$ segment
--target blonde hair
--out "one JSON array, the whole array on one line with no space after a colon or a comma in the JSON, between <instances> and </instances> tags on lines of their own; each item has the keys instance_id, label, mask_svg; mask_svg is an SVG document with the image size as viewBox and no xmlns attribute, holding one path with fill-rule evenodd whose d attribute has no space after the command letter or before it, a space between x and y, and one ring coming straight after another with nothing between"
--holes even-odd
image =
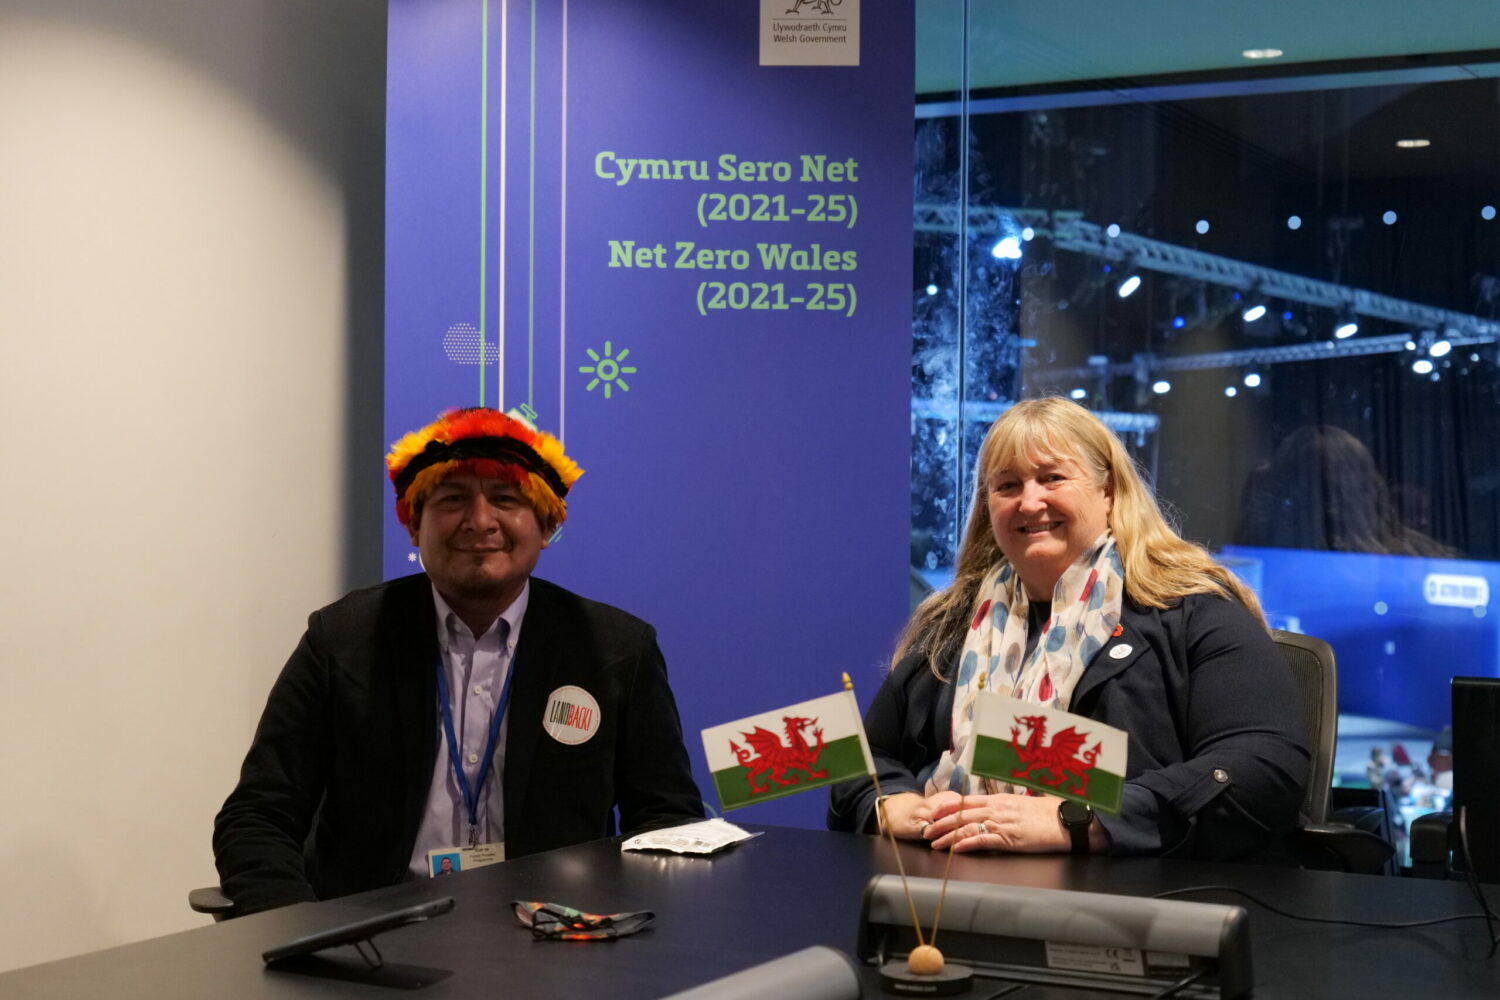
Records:
<instances>
[{"instance_id":1,"label":"blonde hair","mask_svg":"<svg viewBox=\"0 0 1500 1000\"><path fill-rule=\"evenodd\" d=\"M1071 459L1079 464L1113 495L1108 519L1124 569L1125 596L1135 604L1164 610L1188 594L1205 593L1238 600L1265 622L1256 594L1200 546L1181 538L1165 518L1153 494L1119 439L1090 411L1061 396L1015 402L991 427L979 450L972 507L960 549L953 584L922 601L899 638L893 665L915 651L925 654L934 673L940 673L941 661L959 644L967 627L983 578L1004 559L990 523L987 499L989 479L995 470L1013 466L1020 460L1031 462Z\"/></svg>"}]
</instances>

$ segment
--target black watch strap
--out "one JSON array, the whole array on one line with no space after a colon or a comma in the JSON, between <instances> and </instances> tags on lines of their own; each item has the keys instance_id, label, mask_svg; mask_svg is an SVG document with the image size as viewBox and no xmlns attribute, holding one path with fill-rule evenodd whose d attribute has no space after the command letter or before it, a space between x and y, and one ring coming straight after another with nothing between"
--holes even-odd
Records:
<instances>
[{"instance_id":1,"label":"black watch strap","mask_svg":"<svg viewBox=\"0 0 1500 1000\"><path fill-rule=\"evenodd\" d=\"M1085 854L1089 852L1090 840L1090 831L1094 818L1094 811L1091 806L1071 800L1063 800L1059 805L1059 820L1069 835L1071 843L1071 854Z\"/></svg>"}]
</instances>

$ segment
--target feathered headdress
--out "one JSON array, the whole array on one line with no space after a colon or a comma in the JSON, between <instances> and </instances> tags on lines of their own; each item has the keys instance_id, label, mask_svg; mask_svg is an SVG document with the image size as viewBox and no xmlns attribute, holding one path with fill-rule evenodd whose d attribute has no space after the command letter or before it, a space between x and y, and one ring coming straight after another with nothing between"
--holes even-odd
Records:
<instances>
[{"instance_id":1,"label":"feathered headdress","mask_svg":"<svg viewBox=\"0 0 1500 1000\"><path fill-rule=\"evenodd\" d=\"M465 471L488 478L502 478L516 483L545 525L560 526L566 518L566 495L583 470L564 453L561 443L555 438L497 410L477 407L449 410L431 424L396 441L385 459L396 496L396 514L401 523L409 528L413 512L452 471Z\"/></svg>"}]
</instances>

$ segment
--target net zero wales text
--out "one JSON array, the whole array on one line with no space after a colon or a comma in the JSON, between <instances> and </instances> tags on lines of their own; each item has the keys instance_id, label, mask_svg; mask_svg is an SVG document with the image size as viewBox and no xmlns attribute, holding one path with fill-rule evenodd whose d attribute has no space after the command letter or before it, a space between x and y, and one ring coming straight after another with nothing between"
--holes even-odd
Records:
<instances>
[{"instance_id":1,"label":"net zero wales text","mask_svg":"<svg viewBox=\"0 0 1500 1000\"><path fill-rule=\"evenodd\" d=\"M833 242L853 230L858 220L859 165L854 158L802 153L794 160L750 160L728 152L712 160L637 157L606 150L594 156L594 176L619 188L643 184L676 184L695 189L694 212L699 229L711 235L693 240L607 239L607 267L643 271L696 271L704 275L696 285L695 306L702 316L714 311L802 310L853 317L859 300L853 276L858 266L858 250ZM787 223L812 224L825 228L828 236L817 241L776 239L775 227ZM682 200L685 215L690 202Z\"/></svg>"}]
</instances>

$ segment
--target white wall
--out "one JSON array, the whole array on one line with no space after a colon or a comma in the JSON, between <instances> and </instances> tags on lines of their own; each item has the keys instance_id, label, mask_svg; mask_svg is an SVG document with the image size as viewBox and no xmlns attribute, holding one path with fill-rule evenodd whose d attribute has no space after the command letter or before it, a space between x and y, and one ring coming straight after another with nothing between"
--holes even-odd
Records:
<instances>
[{"instance_id":1,"label":"white wall","mask_svg":"<svg viewBox=\"0 0 1500 1000\"><path fill-rule=\"evenodd\" d=\"M190 887L216 883L210 845L211 819L231 786L268 688L313 608L377 576L385 0L0 0L0 522L4 527L0 608L0 970L201 925L184 900Z\"/></svg>"}]
</instances>

